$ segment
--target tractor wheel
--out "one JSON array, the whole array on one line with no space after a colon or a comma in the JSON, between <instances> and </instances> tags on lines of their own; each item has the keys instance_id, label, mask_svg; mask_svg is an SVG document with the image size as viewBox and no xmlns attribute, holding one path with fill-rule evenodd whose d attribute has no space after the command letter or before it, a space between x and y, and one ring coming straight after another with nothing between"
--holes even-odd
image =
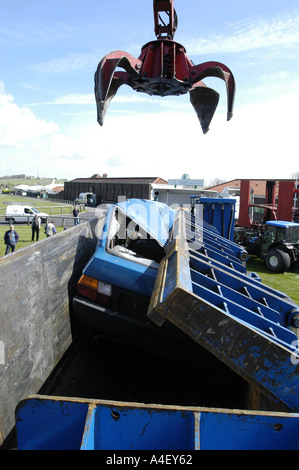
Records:
<instances>
[{"instance_id":1,"label":"tractor wheel","mask_svg":"<svg viewBox=\"0 0 299 470\"><path fill-rule=\"evenodd\" d=\"M291 259L288 253L278 249L272 249L267 252L265 263L268 269L273 272L278 273L282 273L288 270L291 264Z\"/></svg>"}]
</instances>

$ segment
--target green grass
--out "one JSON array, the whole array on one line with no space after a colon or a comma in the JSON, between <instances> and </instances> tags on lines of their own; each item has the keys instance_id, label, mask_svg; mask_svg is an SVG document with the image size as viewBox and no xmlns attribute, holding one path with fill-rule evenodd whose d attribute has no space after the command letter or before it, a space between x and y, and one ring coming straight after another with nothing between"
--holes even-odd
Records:
<instances>
[{"instance_id":1,"label":"green grass","mask_svg":"<svg viewBox=\"0 0 299 470\"><path fill-rule=\"evenodd\" d=\"M73 209L73 205L64 205L60 202L56 202L45 199L30 198L26 197L10 195L0 194L0 216L5 216L6 209L7 205L12 204L22 204L31 206L37 209L41 212L46 212L51 216L63 214L71 214Z\"/></svg>"},{"instance_id":2,"label":"green grass","mask_svg":"<svg viewBox=\"0 0 299 470\"><path fill-rule=\"evenodd\" d=\"M8 204L20 203L26 205L31 205L36 208L41 212L45 212L49 214L49 216L62 215L72 215L73 206L69 205L65 205L65 206L58 202L50 201L46 199L27 198L27 197L9 195L5 194L0 194L0 216L5 216L6 208ZM15 229L20 237L17 245L16 250L30 245L32 236L31 225L23 224L15 224ZM4 244L4 235L7 230L9 230L9 223L0 224L0 256L4 256L6 247ZM41 225L39 240L46 238L44 231L45 224ZM64 230L64 227L56 226L57 231L58 233Z\"/></svg>"},{"instance_id":3,"label":"green grass","mask_svg":"<svg viewBox=\"0 0 299 470\"><path fill-rule=\"evenodd\" d=\"M31 225L23 224L15 224L15 229L19 236L19 240L15 249L18 250L32 244L32 235ZM6 246L4 243L4 235L7 230L9 230L9 224L4 225L0 225L0 256L4 256L6 248ZM46 237L44 230L45 224L43 224L40 229L39 240L45 239ZM56 229L59 234L64 228L57 226Z\"/></svg>"},{"instance_id":4,"label":"green grass","mask_svg":"<svg viewBox=\"0 0 299 470\"><path fill-rule=\"evenodd\" d=\"M249 271L256 272L260 276L263 283L275 289L288 295L299 306L299 267L294 268L287 272L280 274L276 274L269 271L263 261L256 257L251 257L247 264L247 270Z\"/></svg>"},{"instance_id":5,"label":"green grass","mask_svg":"<svg viewBox=\"0 0 299 470\"><path fill-rule=\"evenodd\" d=\"M53 180L53 178L17 178L11 179L0 177L0 185L4 188L11 188L11 189L18 185L26 185L30 186L39 185L45 186L51 184ZM64 179L59 180L55 179L55 183L58 186L64 183L63 182L68 180Z\"/></svg>"}]
</instances>

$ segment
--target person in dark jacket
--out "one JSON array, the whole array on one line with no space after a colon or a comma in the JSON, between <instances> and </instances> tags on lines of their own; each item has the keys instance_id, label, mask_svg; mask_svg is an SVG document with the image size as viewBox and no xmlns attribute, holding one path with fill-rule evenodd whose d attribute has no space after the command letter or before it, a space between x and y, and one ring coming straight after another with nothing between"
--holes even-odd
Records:
<instances>
[{"instance_id":1,"label":"person in dark jacket","mask_svg":"<svg viewBox=\"0 0 299 470\"><path fill-rule=\"evenodd\" d=\"M80 224L79 223L79 217L78 219L79 214L79 210L77 206L76 206L73 211L74 221L74 225Z\"/></svg>"},{"instance_id":2,"label":"person in dark jacket","mask_svg":"<svg viewBox=\"0 0 299 470\"><path fill-rule=\"evenodd\" d=\"M10 251L14 253L15 249L17 243L19 239L19 237L18 233L14 230L14 226L12 225L11 225L9 230L5 233L4 238L4 242L7 246L6 247L5 255L7 255Z\"/></svg>"},{"instance_id":3,"label":"person in dark jacket","mask_svg":"<svg viewBox=\"0 0 299 470\"><path fill-rule=\"evenodd\" d=\"M34 241L35 233L36 235L36 241L40 240L39 239L39 232L41 225L41 220L38 216L37 214L36 214L32 221L32 242Z\"/></svg>"}]
</instances>

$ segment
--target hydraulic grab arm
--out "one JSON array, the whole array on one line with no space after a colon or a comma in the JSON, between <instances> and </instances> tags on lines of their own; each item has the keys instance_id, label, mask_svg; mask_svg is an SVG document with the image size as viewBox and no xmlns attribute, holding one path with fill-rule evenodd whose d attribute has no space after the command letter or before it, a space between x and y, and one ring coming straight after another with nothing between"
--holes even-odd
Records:
<instances>
[{"instance_id":1,"label":"hydraulic grab arm","mask_svg":"<svg viewBox=\"0 0 299 470\"><path fill-rule=\"evenodd\" d=\"M165 96L185 94L189 92L191 102L197 115L204 133L209 130L209 126L217 107L219 99L218 93L204 84L202 80L210 76L219 78L225 81L227 93L227 120L231 119L233 111L235 88L235 81L231 70L221 63L212 61L196 65L189 59L183 46L173 40L178 22L173 0L154 0L153 4L156 40L149 42L142 47L140 55L137 59L125 51L115 51L107 55L100 61L95 76L95 93L99 125L103 125L105 115L110 102L117 92L119 87L124 84L131 86L134 90L152 95ZM117 67L123 68L125 71L116 71ZM162 19L162 14L166 15L166 21Z\"/></svg>"}]
</instances>

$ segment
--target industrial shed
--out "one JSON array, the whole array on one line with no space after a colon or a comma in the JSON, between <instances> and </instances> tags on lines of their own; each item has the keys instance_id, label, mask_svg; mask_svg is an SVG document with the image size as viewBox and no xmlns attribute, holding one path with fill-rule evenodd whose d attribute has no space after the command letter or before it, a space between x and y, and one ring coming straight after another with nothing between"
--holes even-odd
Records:
<instances>
[{"instance_id":1,"label":"industrial shed","mask_svg":"<svg viewBox=\"0 0 299 470\"><path fill-rule=\"evenodd\" d=\"M86 192L90 192L96 195L97 203L98 204L103 201L117 202L119 197L134 198L151 199L152 184L167 184L167 181L159 177L115 178L102 177L98 175L88 178L79 178L64 183L64 196L65 200L73 201L78 197L80 193Z\"/></svg>"}]
</instances>

